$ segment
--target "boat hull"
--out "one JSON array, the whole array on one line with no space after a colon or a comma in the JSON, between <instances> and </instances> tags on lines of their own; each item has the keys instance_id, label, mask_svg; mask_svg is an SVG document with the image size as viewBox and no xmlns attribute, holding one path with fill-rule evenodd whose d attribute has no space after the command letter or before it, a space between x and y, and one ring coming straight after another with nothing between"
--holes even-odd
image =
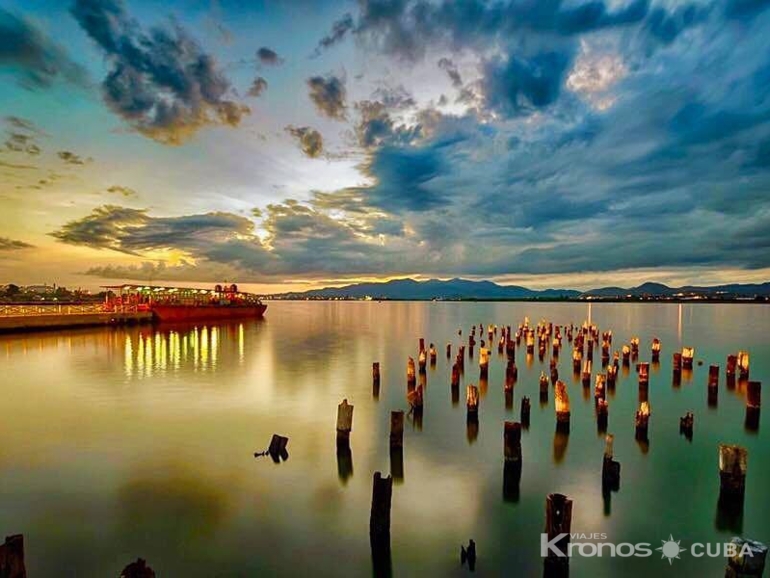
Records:
<instances>
[{"instance_id":1,"label":"boat hull","mask_svg":"<svg viewBox=\"0 0 770 578\"><path fill-rule=\"evenodd\" d=\"M160 322L177 322L258 318L263 317L268 305L261 304L250 306L230 306L208 305L193 306L173 305L151 305L151 310L155 319Z\"/></svg>"}]
</instances>

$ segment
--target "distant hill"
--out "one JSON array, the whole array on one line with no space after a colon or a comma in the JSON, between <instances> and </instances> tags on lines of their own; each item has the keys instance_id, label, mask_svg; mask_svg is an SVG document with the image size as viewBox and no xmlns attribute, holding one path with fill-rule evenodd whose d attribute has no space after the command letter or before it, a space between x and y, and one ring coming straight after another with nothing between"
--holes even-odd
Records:
<instances>
[{"instance_id":1,"label":"distant hill","mask_svg":"<svg viewBox=\"0 0 770 578\"><path fill-rule=\"evenodd\" d=\"M436 279L421 281L406 278L382 282L360 283L337 287L330 287L302 292L278 294L270 297L281 299L362 299L366 298L392 300L465 300L570 299L659 299L696 298L725 299L770 298L770 282L761 284L729 284L710 287L699 286L670 287L663 284L650 282L632 288L614 287L598 288L583 292L569 289L557 289L535 290L520 286L499 284L489 281L475 281L457 278L444 281Z\"/></svg>"},{"instance_id":2,"label":"distant hill","mask_svg":"<svg viewBox=\"0 0 770 578\"><path fill-rule=\"evenodd\" d=\"M325 288L299 293L281 294L282 298L319 299L362 299L368 297L375 299L404 300L459 299L558 299L575 298L581 295L579 291L563 289L534 290L518 286L503 286L490 281L474 281L457 278L445 281L434 279L419 281L407 278L383 282L361 283L338 287Z\"/></svg>"},{"instance_id":3,"label":"distant hill","mask_svg":"<svg viewBox=\"0 0 770 578\"><path fill-rule=\"evenodd\" d=\"M580 297L585 298L589 297L608 298L645 297L653 297L700 296L712 298L742 298L765 297L770 296L770 282L759 284L729 284L714 286L694 286L670 287L663 284L648 282L633 288L609 287L599 288L584 292Z\"/></svg>"}]
</instances>

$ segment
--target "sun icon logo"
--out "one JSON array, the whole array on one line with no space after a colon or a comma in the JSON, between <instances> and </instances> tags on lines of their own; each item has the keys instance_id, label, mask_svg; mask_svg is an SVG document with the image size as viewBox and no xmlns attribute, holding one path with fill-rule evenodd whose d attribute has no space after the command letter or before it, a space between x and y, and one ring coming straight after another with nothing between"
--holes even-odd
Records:
<instances>
[{"instance_id":1,"label":"sun icon logo","mask_svg":"<svg viewBox=\"0 0 770 578\"><path fill-rule=\"evenodd\" d=\"M680 559L680 553L681 553L687 550L680 547L680 541L675 540L671 534L668 540L662 540L662 546L655 549L662 552L661 559L667 559L670 565L672 564L674 559Z\"/></svg>"}]
</instances>

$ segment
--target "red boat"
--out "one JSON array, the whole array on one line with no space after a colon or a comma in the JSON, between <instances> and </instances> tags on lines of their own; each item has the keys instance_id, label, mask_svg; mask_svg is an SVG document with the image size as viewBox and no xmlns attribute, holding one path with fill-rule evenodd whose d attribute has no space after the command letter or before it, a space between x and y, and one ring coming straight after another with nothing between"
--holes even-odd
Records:
<instances>
[{"instance_id":1,"label":"red boat","mask_svg":"<svg viewBox=\"0 0 770 578\"><path fill-rule=\"evenodd\" d=\"M239 291L237 285L217 285L213 290L192 288L131 285L105 286L108 292L105 305L106 311L151 311L156 320L163 322L175 322L259 318L263 316L267 307L256 295Z\"/></svg>"}]
</instances>

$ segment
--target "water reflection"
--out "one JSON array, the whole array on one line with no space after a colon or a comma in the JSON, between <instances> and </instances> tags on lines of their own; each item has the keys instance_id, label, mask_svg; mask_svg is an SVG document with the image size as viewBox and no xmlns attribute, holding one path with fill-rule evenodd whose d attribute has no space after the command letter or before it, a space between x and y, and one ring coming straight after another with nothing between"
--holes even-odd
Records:
<instances>
[{"instance_id":1,"label":"water reflection","mask_svg":"<svg viewBox=\"0 0 770 578\"><path fill-rule=\"evenodd\" d=\"M338 476L343 485L347 483L348 479L353 475L353 465L352 450L348 444L341 444L337 443L337 460Z\"/></svg>"}]
</instances>

